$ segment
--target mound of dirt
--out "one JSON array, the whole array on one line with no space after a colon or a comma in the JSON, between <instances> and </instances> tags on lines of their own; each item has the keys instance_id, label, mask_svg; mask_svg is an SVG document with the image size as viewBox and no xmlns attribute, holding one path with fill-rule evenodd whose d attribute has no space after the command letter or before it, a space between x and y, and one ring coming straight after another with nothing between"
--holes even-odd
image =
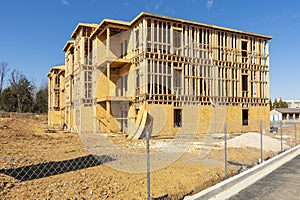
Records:
<instances>
[{"instance_id":1,"label":"mound of dirt","mask_svg":"<svg viewBox=\"0 0 300 200\"><path fill-rule=\"evenodd\" d=\"M244 134L228 140L227 145L228 147L237 148L250 147L260 149L260 134L252 132ZM275 139L265 135L262 136L263 146L263 150L266 151L277 152L281 151L281 144L279 140ZM224 146L224 142L219 142L218 145L223 146ZM283 144L283 148L287 148L289 147L285 144Z\"/></svg>"}]
</instances>

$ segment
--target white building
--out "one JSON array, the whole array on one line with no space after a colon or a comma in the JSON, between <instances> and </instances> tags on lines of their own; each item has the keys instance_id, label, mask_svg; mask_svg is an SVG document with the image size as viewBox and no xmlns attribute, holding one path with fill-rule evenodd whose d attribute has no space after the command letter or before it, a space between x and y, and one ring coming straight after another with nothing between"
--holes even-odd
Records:
<instances>
[{"instance_id":1,"label":"white building","mask_svg":"<svg viewBox=\"0 0 300 200\"><path fill-rule=\"evenodd\" d=\"M273 122L284 120L299 120L300 112L300 108L276 108L270 112L270 121Z\"/></svg>"},{"instance_id":2,"label":"white building","mask_svg":"<svg viewBox=\"0 0 300 200\"><path fill-rule=\"evenodd\" d=\"M286 100L284 101L288 104L288 108L300 108L300 100Z\"/></svg>"},{"instance_id":3,"label":"white building","mask_svg":"<svg viewBox=\"0 0 300 200\"><path fill-rule=\"evenodd\" d=\"M277 122L282 120L282 113L274 109L270 112L270 121L273 122Z\"/></svg>"}]
</instances>

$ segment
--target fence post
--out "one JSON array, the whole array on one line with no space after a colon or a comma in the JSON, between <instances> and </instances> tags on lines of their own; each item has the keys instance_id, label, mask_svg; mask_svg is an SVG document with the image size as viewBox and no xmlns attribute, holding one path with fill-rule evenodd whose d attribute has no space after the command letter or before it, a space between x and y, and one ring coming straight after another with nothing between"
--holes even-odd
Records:
<instances>
[{"instance_id":1,"label":"fence post","mask_svg":"<svg viewBox=\"0 0 300 200\"><path fill-rule=\"evenodd\" d=\"M262 120L260 120L260 163L264 162L263 161L263 148L262 133Z\"/></svg>"},{"instance_id":2,"label":"fence post","mask_svg":"<svg viewBox=\"0 0 300 200\"><path fill-rule=\"evenodd\" d=\"M281 153L283 150L283 143L282 138L283 140L282 135L282 119L280 122L280 135L281 149Z\"/></svg>"},{"instance_id":3,"label":"fence post","mask_svg":"<svg viewBox=\"0 0 300 200\"><path fill-rule=\"evenodd\" d=\"M225 167L224 165L225 169L224 167L224 175L226 180L227 176L227 125L225 121L224 124L224 161Z\"/></svg>"},{"instance_id":4,"label":"fence post","mask_svg":"<svg viewBox=\"0 0 300 200\"><path fill-rule=\"evenodd\" d=\"M295 121L295 146L297 146L297 126L296 128L297 123Z\"/></svg>"},{"instance_id":5,"label":"fence post","mask_svg":"<svg viewBox=\"0 0 300 200\"><path fill-rule=\"evenodd\" d=\"M146 150L147 154L146 152L147 162L147 199L150 200L150 148L149 141L150 135L149 137L149 133L147 130L146 135Z\"/></svg>"}]
</instances>

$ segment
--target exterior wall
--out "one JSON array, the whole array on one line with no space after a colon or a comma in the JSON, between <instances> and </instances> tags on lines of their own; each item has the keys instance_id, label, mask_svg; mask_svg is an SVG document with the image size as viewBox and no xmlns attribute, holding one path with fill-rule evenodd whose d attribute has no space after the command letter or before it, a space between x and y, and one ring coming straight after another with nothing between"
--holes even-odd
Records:
<instances>
[{"instance_id":1,"label":"exterior wall","mask_svg":"<svg viewBox=\"0 0 300 200\"><path fill-rule=\"evenodd\" d=\"M171 105L147 105L146 108L147 112L148 110L149 115L153 121L152 134L153 136L162 135L173 135L175 130L177 130L174 128L173 113L173 106Z\"/></svg>"},{"instance_id":2,"label":"exterior wall","mask_svg":"<svg viewBox=\"0 0 300 200\"><path fill-rule=\"evenodd\" d=\"M267 130L270 124L269 119L269 114L268 109L262 106L260 107L249 107L249 124L245 126L242 125L242 107L236 106L216 106L214 107L210 106L188 105L182 107L182 127L174 127L174 107L171 105L147 105L147 110L152 120L153 120L152 135L157 136L168 136L176 134L192 134L199 133L197 134L214 133L220 133L224 131L224 121L227 125L227 132L232 133L236 132L240 132L259 131L260 120L262 120L263 129Z\"/></svg>"},{"instance_id":3,"label":"exterior wall","mask_svg":"<svg viewBox=\"0 0 300 200\"><path fill-rule=\"evenodd\" d=\"M98 106L95 106L96 110L96 116L97 120L96 125L96 130L102 132L120 132L120 124L115 120L116 115L112 114L108 114L106 108L100 105L96 105ZM112 108L115 109L119 109L116 107ZM90 113L89 113L90 115L92 114Z\"/></svg>"},{"instance_id":4,"label":"exterior wall","mask_svg":"<svg viewBox=\"0 0 300 200\"><path fill-rule=\"evenodd\" d=\"M96 123L98 127L97 130L103 132L107 132L109 131L108 126L108 124L106 119L107 111L106 113L106 108L100 105L97 105L96 108L97 123Z\"/></svg>"},{"instance_id":5,"label":"exterior wall","mask_svg":"<svg viewBox=\"0 0 300 200\"><path fill-rule=\"evenodd\" d=\"M48 112L48 124L51 126L58 126L62 127L63 122L64 120L62 118L62 112L60 111L51 110L49 111Z\"/></svg>"},{"instance_id":6,"label":"exterior wall","mask_svg":"<svg viewBox=\"0 0 300 200\"><path fill-rule=\"evenodd\" d=\"M262 120L262 126L264 130L268 130L270 125L269 118L269 113L268 108L262 106L260 107L249 107L249 125L243 126L242 123L242 112L243 108L239 106L216 106L214 107L210 106L186 105L182 107L182 127L174 127L174 106L170 105L147 105L146 108L152 120L153 120L152 125L152 135L157 136L173 136L176 134L192 134L219 133L223 132L224 128L224 122L228 123L227 124L227 132L233 133L254 131L257 132L260 130L260 120Z\"/></svg>"},{"instance_id":7,"label":"exterior wall","mask_svg":"<svg viewBox=\"0 0 300 200\"><path fill-rule=\"evenodd\" d=\"M81 133L91 133L93 130L93 117L92 112L93 114L92 108L91 106L83 107L85 106L81 107Z\"/></svg>"},{"instance_id":8,"label":"exterior wall","mask_svg":"<svg viewBox=\"0 0 300 200\"><path fill-rule=\"evenodd\" d=\"M207 133L216 132L219 128L220 130L220 126L211 126L212 118L216 117L218 115L214 115L213 112L213 107L208 105L204 105L202 106L198 106L200 118L199 116L199 126L198 133ZM190 119L188 120L192 120L194 119ZM188 117L188 112L187 115Z\"/></svg>"},{"instance_id":9,"label":"exterior wall","mask_svg":"<svg viewBox=\"0 0 300 200\"><path fill-rule=\"evenodd\" d=\"M69 108L71 107L67 108L68 110L68 115L66 115L66 118L68 118L68 121L65 122L67 126L67 128L69 131L73 131L74 127L74 112L73 108Z\"/></svg>"},{"instance_id":10,"label":"exterior wall","mask_svg":"<svg viewBox=\"0 0 300 200\"><path fill-rule=\"evenodd\" d=\"M277 122L282 120L282 114L279 112L273 109L274 110L270 111L270 121L273 122Z\"/></svg>"},{"instance_id":11,"label":"exterior wall","mask_svg":"<svg viewBox=\"0 0 300 200\"><path fill-rule=\"evenodd\" d=\"M261 118L262 122L262 126L263 130L269 130L270 126L270 109L267 105L266 107L262 106L257 106L259 107L250 107L249 109L250 119L253 119L249 122L254 121L254 123L250 125L249 129L244 128L246 129L243 131L251 131L258 127L259 127L259 121Z\"/></svg>"}]
</instances>

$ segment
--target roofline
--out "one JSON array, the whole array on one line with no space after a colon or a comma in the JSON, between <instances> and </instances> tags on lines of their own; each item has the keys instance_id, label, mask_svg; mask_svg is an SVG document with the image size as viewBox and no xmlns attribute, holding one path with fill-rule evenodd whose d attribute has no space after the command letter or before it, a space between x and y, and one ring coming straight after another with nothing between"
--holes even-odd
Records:
<instances>
[{"instance_id":1,"label":"roofline","mask_svg":"<svg viewBox=\"0 0 300 200\"><path fill-rule=\"evenodd\" d=\"M66 52L70 45L74 45L74 40L68 40L62 50L65 52Z\"/></svg>"},{"instance_id":2,"label":"roofline","mask_svg":"<svg viewBox=\"0 0 300 200\"><path fill-rule=\"evenodd\" d=\"M300 102L300 100L295 99L297 100L285 100L285 99L282 101L289 102Z\"/></svg>"},{"instance_id":3,"label":"roofline","mask_svg":"<svg viewBox=\"0 0 300 200\"><path fill-rule=\"evenodd\" d=\"M55 69L62 70L63 70L65 69L65 65L55 65L57 66L52 66L50 70L50 72Z\"/></svg>"},{"instance_id":4,"label":"roofline","mask_svg":"<svg viewBox=\"0 0 300 200\"><path fill-rule=\"evenodd\" d=\"M236 33L251 35L265 38L269 40L270 40L274 37L266 35L254 33L236 29L223 27L221 26L214 25L198 22L190 20L187 20L179 18L172 17L161 15L146 12L142 12L132 21L135 21L140 20L138 19L146 16L159 18L167 20L175 21L179 21L183 23L185 23L197 25L203 26L209 28L221 30L223 30Z\"/></svg>"},{"instance_id":5,"label":"roofline","mask_svg":"<svg viewBox=\"0 0 300 200\"><path fill-rule=\"evenodd\" d=\"M281 113L300 113L300 108L275 108L274 110Z\"/></svg>"},{"instance_id":6,"label":"roofline","mask_svg":"<svg viewBox=\"0 0 300 200\"><path fill-rule=\"evenodd\" d=\"M156 14L146 12L142 12L136 16L131 22L127 22L118 20L104 19L102 21L93 32L91 35L92 38L96 33L97 33L101 26L105 24L106 22L109 23L116 23L124 25L132 26L135 23L141 18L146 17L153 17L171 21L173 21L201 26L209 28L227 31L235 33L244 34L252 36L261 37L270 40L274 38L271 36L249 32L244 31L231 28L228 28L220 26L207 24L199 22L172 17Z\"/></svg>"},{"instance_id":7,"label":"roofline","mask_svg":"<svg viewBox=\"0 0 300 200\"><path fill-rule=\"evenodd\" d=\"M132 24L132 22L128 22L120 20L117 20L104 18L92 33L90 36L91 38L98 32L102 25L103 27L106 24L110 24L108 23L122 25L130 27Z\"/></svg>"},{"instance_id":8,"label":"roofline","mask_svg":"<svg viewBox=\"0 0 300 200\"><path fill-rule=\"evenodd\" d=\"M58 70L63 70L64 72L65 68L65 65L54 65L54 67L53 65L48 73L47 77L49 77L49 76L53 70L57 69Z\"/></svg>"},{"instance_id":9,"label":"roofline","mask_svg":"<svg viewBox=\"0 0 300 200\"><path fill-rule=\"evenodd\" d=\"M90 27L95 28L99 25L98 24L94 24L84 23L78 23L76 27L72 33L71 36L71 38L74 38L77 31L80 27L85 27L83 26L87 27Z\"/></svg>"},{"instance_id":10,"label":"roofline","mask_svg":"<svg viewBox=\"0 0 300 200\"><path fill-rule=\"evenodd\" d=\"M63 64L59 65L54 65L50 68L53 69L57 69L64 68L66 66Z\"/></svg>"}]
</instances>

